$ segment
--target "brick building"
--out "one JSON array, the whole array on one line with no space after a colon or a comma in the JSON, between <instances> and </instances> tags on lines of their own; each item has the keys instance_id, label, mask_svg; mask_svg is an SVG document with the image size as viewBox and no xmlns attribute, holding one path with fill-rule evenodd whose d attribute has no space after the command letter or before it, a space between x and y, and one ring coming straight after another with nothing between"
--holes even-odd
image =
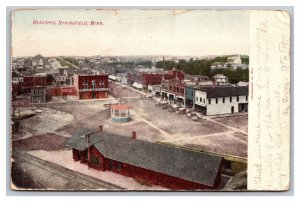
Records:
<instances>
[{"instance_id":1,"label":"brick building","mask_svg":"<svg viewBox=\"0 0 300 202\"><path fill-rule=\"evenodd\" d=\"M169 82L169 99L172 100L176 100L182 103L184 103L185 97L185 83L183 81L176 77L175 79L170 79Z\"/></svg>"},{"instance_id":2,"label":"brick building","mask_svg":"<svg viewBox=\"0 0 300 202\"><path fill-rule=\"evenodd\" d=\"M48 79L47 81L47 74L35 74L37 75L25 76L24 75L23 82L21 85L21 92L24 93L29 93L31 92L31 88L37 86L44 86L51 85L51 83Z\"/></svg>"},{"instance_id":3,"label":"brick building","mask_svg":"<svg viewBox=\"0 0 300 202\"><path fill-rule=\"evenodd\" d=\"M183 71L182 71L174 69L164 72L137 72L139 71L132 72L127 74L127 81L128 85L147 91L149 86L154 86L161 85L161 83L164 79L165 80L175 79L176 77L181 80L184 79L184 75Z\"/></svg>"},{"instance_id":4,"label":"brick building","mask_svg":"<svg viewBox=\"0 0 300 202\"><path fill-rule=\"evenodd\" d=\"M210 155L206 153L198 152L170 146L163 144L158 144L136 139L136 133L132 131L132 138L128 137L111 134L102 131L102 125L98 131L85 128L81 128L75 132L74 136L66 142L68 147L72 148L74 160L86 164L90 167L102 171L111 171L123 175L134 178L140 181L169 188L175 190L213 189L215 189L220 185L221 179L221 166L223 161L222 157Z\"/></svg>"},{"instance_id":5,"label":"brick building","mask_svg":"<svg viewBox=\"0 0 300 202\"><path fill-rule=\"evenodd\" d=\"M78 95L79 99L94 99L107 98L108 96L108 75L106 74L97 75L81 74L83 75L74 74L74 86L76 90L76 94Z\"/></svg>"},{"instance_id":6,"label":"brick building","mask_svg":"<svg viewBox=\"0 0 300 202\"><path fill-rule=\"evenodd\" d=\"M51 86L53 87L49 87L49 91L51 96L58 96L62 97L69 96L75 96L77 95L76 90L74 86Z\"/></svg>"}]
</instances>

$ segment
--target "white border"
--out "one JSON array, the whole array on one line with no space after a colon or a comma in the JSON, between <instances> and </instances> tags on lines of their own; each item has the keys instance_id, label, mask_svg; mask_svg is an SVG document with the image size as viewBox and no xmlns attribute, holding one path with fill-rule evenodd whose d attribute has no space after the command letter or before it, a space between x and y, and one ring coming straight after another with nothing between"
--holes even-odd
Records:
<instances>
[{"instance_id":1,"label":"white border","mask_svg":"<svg viewBox=\"0 0 300 202\"><path fill-rule=\"evenodd\" d=\"M56 0L41 2L41 0L30 0L26 1L22 0L0 0L1 9L0 11L1 21L1 39L0 43L2 47L0 50L1 59L0 60L1 67L0 69L2 78L1 79L0 91L1 95L9 95L6 91L7 80L6 75L6 50L6 30L4 26L6 23L6 6L107 6L111 7L116 6L137 6L141 7L150 6L186 7L201 6L222 6L226 7L243 6L294 6L294 23L295 27L293 36L299 36L299 11L300 8L298 0L254 0L247 2L240 0L209 0L211 1L175 0L171 1L167 0L154 0L150 1L134 0L130 1L130 0L101 1L97 0L75 0L71 1L65 0ZM0 201L31 201L33 202L42 200L47 202L52 200L59 201L77 201L92 200L97 201L102 200L129 201L151 201L159 199L174 201L184 201L182 200L197 201L201 200L203 201L214 200L247 201L266 200L266 198L259 196L250 197L236 196L221 196L223 198L207 196L201 196L201 199L191 193L192 197L178 197L177 195L166 198L158 197L142 196L142 198L134 196L122 196L122 194L115 194L119 197L100 198L96 197L81 197L75 196L66 198L61 196L57 197L13 197L6 196L6 183L4 183L4 179L6 179L6 164L4 163L6 158L6 141L4 141L6 133L6 118L4 115L4 111L10 106L6 106L6 99L1 99L1 121L2 137L0 144L2 160L0 173L2 181L0 184L1 195L0 196ZM274 197L269 197L273 202L285 200L292 201L299 201L299 190L297 182L299 174L295 173L295 187L294 191L295 197L276 197L276 192ZM296 89L299 84L299 80L296 76L300 75L298 68L294 68L294 74L296 77L294 84L294 100L292 97L292 102L297 103L300 103L299 96ZM296 146L299 145L299 123L298 126L296 125L294 130L295 154L299 154L299 148ZM294 48L294 55L298 56L294 58L294 66L299 67L299 54L296 45ZM300 120L298 111L294 111L294 123ZM299 161L295 157L294 162L295 166L294 169L295 171L299 170ZM294 37L294 44L299 44L298 38ZM132 193L132 195L140 195L143 193ZM295 103L294 109L298 110L296 104ZM64 193L61 192L56 195L61 195ZM174 195L172 192L167 195Z\"/></svg>"}]
</instances>

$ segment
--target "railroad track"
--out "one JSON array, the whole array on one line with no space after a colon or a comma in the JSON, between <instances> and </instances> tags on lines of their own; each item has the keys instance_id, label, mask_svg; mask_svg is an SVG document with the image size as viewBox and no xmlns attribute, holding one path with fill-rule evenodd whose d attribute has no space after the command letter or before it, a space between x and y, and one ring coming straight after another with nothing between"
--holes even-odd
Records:
<instances>
[{"instance_id":1,"label":"railroad track","mask_svg":"<svg viewBox=\"0 0 300 202\"><path fill-rule=\"evenodd\" d=\"M124 190L124 188L117 186L107 182L102 181L93 177L77 172L61 166L44 160L38 158L24 152L16 151L14 151L12 157L16 162L30 164L30 165L46 171L58 176L66 179L72 182L75 182L82 185L86 187L86 191L109 190L113 191ZM66 188L65 190L71 190ZM83 191L85 190L81 190L79 191Z\"/></svg>"}]
</instances>

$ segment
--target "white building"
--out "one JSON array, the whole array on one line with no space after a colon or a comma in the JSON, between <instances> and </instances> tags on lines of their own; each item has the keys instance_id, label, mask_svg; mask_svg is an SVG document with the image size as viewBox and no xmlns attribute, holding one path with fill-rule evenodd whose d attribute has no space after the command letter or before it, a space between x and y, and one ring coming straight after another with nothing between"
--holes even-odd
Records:
<instances>
[{"instance_id":1,"label":"white building","mask_svg":"<svg viewBox=\"0 0 300 202\"><path fill-rule=\"evenodd\" d=\"M62 74L58 74L54 76L55 81L55 85L62 85L66 84L66 76Z\"/></svg>"},{"instance_id":2,"label":"white building","mask_svg":"<svg viewBox=\"0 0 300 202\"><path fill-rule=\"evenodd\" d=\"M232 56L227 58L227 62L237 64L242 64L242 61L240 55L235 55L237 56Z\"/></svg>"},{"instance_id":3,"label":"white building","mask_svg":"<svg viewBox=\"0 0 300 202\"><path fill-rule=\"evenodd\" d=\"M229 84L228 79L228 77L227 77L222 74L215 74L217 75L213 76L213 81L214 81L216 85L227 85Z\"/></svg>"},{"instance_id":4,"label":"white building","mask_svg":"<svg viewBox=\"0 0 300 202\"><path fill-rule=\"evenodd\" d=\"M215 87L211 87L200 87L197 89L195 89L195 98L194 96L195 108L196 110L201 112L205 115L214 115L227 114L241 112L248 112L248 87L239 87L219 86Z\"/></svg>"},{"instance_id":5,"label":"white building","mask_svg":"<svg viewBox=\"0 0 300 202\"><path fill-rule=\"evenodd\" d=\"M249 86L249 82L248 82L241 81L237 83L237 86Z\"/></svg>"}]
</instances>

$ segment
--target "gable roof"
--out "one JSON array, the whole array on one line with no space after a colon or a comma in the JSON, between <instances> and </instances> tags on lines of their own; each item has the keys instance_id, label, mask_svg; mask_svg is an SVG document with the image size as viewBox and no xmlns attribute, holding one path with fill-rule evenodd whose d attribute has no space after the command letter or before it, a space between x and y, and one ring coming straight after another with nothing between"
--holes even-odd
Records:
<instances>
[{"instance_id":1,"label":"gable roof","mask_svg":"<svg viewBox=\"0 0 300 202\"><path fill-rule=\"evenodd\" d=\"M90 143L88 144L92 145L101 140L101 138L98 132L98 131L87 128L80 128L80 129L76 131L72 138L71 138L66 142L66 146L76 149L80 151L87 149L87 146L86 135L91 134L90 137Z\"/></svg>"},{"instance_id":2,"label":"gable roof","mask_svg":"<svg viewBox=\"0 0 300 202\"><path fill-rule=\"evenodd\" d=\"M98 151L107 158L132 165L161 173L179 178L213 187L219 170L222 159L222 157L212 155L200 152L192 151L162 144L153 143L137 139L133 139L128 137L110 134L103 132L101 134L98 132L91 136L93 144ZM78 146L79 145L86 146L84 139L74 137L77 133L70 140L71 142L82 141L84 143L76 144L68 144ZM100 137L99 141L94 136Z\"/></svg>"}]
</instances>

